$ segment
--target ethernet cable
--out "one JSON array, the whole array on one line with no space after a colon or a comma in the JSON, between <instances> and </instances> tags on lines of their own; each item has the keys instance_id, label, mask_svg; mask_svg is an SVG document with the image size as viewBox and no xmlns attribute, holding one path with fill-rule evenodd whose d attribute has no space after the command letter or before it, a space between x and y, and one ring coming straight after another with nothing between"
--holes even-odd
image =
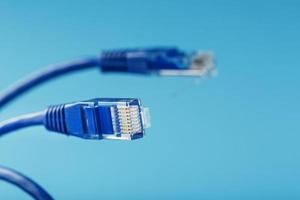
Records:
<instances>
[{"instance_id":1,"label":"ethernet cable","mask_svg":"<svg viewBox=\"0 0 300 200\"><path fill-rule=\"evenodd\" d=\"M0 136L4 135L21 128L39 125L44 125L48 130L87 139L110 139L131 140L143 137L145 133L145 129L150 126L150 120L147 108L142 107L139 100L126 98L120 99L96 99L52 106L43 111L20 116L0 123ZM216 71L213 54L209 52L197 52L187 53L176 48L170 47L159 47L157 48L144 48L104 51L100 57L87 58L50 66L44 70L32 75L9 88L0 95L0 109L19 96L33 88L49 80L72 72L94 68L99 68L104 72L110 72L131 73L148 75L155 74L162 76L192 76L205 77L214 75ZM37 200L49 200L53 199L46 191L30 179L15 171L5 168L0 168L0 178L18 186Z\"/></svg>"},{"instance_id":2,"label":"ethernet cable","mask_svg":"<svg viewBox=\"0 0 300 200\"><path fill-rule=\"evenodd\" d=\"M150 127L150 117L148 108L142 106L139 99L131 98L99 98L86 101L82 101L52 106L50 106L43 111L20 116L0 123L0 136L2 136L13 131L30 126L42 125L50 131L56 132L70 136L76 136L85 139L99 139L122 140L132 140L142 138L145 133L145 129Z\"/></svg>"},{"instance_id":3,"label":"ethernet cable","mask_svg":"<svg viewBox=\"0 0 300 200\"><path fill-rule=\"evenodd\" d=\"M38 184L31 179L20 173L14 170L4 167L0 166L0 180L3 180L12 184L18 187L35 199L38 200L53 200L53 197L44 189Z\"/></svg>"},{"instance_id":4,"label":"ethernet cable","mask_svg":"<svg viewBox=\"0 0 300 200\"><path fill-rule=\"evenodd\" d=\"M74 136L85 139L91 139L98 140L102 139L117 140L132 140L142 138L145 134L145 129L150 127L150 117L148 108L142 106L139 99L131 98L98 98L93 100L81 101L51 106L42 111L28 114L13 118L0 123L0 136L22 128L39 125L44 125L47 130L71 136ZM23 190L37 200L53 200L53 198L40 186L32 180L18 172L4 167L0 167L0 179L13 184Z\"/></svg>"},{"instance_id":5,"label":"ethernet cable","mask_svg":"<svg viewBox=\"0 0 300 200\"><path fill-rule=\"evenodd\" d=\"M99 98L91 100L81 101L51 106L43 111L27 114L4 121L0 123L0 136L22 128L39 125L43 125L50 131L56 132L70 136L74 136L85 139L91 139L98 140L102 139L117 140L132 140L142 138L145 134L145 129L150 127L150 117L148 108L142 106L139 99L131 98ZM40 186L32 180L16 171L5 167L0 167L0 179L15 185L30 195L37 200L53 200L53 198Z\"/></svg>"},{"instance_id":6,"label":"ethernet cable","mask_svg":"<svg viewBox=\"0 0 300 200\"><path fill-rule=\"evenodd\" d=\"M159 47L155 48L142 48L114 50L103 51L99 57L92 57L49 66L44 70L30 76L12 86L7 90L0 94L0 110L8 103L29 90L49 80L72 72L94 68L100 68L104 72L108 72L131 73L148 75L155 74L162 76L193 76L204 77L213 75L216 71L213 54L209 52L197 52L187 53L176 48L172 47Z\"/></svg>"}]
</instances>

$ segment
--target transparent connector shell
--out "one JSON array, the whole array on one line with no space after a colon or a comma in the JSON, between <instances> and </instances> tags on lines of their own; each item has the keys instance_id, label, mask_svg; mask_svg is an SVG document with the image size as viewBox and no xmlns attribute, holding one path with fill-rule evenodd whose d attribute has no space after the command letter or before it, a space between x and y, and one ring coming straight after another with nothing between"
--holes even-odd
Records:
<instances>
[{"instance_id":1,"label":"transparent connector shell","mask_svg":"<svg viewBox=\"0 0 300 200\"><path fill-rule=\"evenodd\" d=\"M130 140L137 139L143 137L145 134L145 129L151 127L149 109L145 107L142 107L139 99L106 99L109 101L102 100L98 102L98 106L110 107L110 115L112 126L112 132L108 133L105 132L101 134L103 139L109 139Z\"/></svg>"},{"instance_id":2,"label":"transparent connector shell","mask_svg":"<svg viewBox=\"0 0 300 200\"><path fill-rule=\"evenodd\" d=\"M162 76L186 76L205 77L203 78L209 77L213 77L217 75L217 70L215 64L215 57L213 53L211 52L202 52L198 52L192 53L186 56L182 62L181 67L177 69L163 69L158 71L158 74Z\"/></svg>"}]
</instances>

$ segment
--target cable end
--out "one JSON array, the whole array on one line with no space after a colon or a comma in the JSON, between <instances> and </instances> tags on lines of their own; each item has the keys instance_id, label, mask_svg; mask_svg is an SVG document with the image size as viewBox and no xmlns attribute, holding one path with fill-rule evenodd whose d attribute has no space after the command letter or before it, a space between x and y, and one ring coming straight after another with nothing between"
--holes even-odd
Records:
<instances>
[{"instance_id":1,"label":"cable end","mask_svg":"<svg viewBox=\"0 0 300 200\"><path fill-rule=\"evenodd\" d=\"M100 139L123 140L132 140L142 138L145 134L145 129L150 127L150 118L148 109L142 106L139 99L129 98L99 98L101 99L96 99L49 107L46 116L45 124L47 129L53 131L62 133L87 139Z\"/></svg>"},{"instance_id":2,"label":"cable end","mask_svg":"<svg viewBox=\"0 0 300 200\"><path fill-rule=\"evenodd\" d=\"M188 53L179 49L172 47L158 47L154 48L142 48L107 51L103 52L101 59L101 63L102 71L107 72L122 72L142 74L156 74L162 76L187 76L210 77L216 74L215 59L213 53L209 52L202 52Z\"/></svg>"}]
</instances>

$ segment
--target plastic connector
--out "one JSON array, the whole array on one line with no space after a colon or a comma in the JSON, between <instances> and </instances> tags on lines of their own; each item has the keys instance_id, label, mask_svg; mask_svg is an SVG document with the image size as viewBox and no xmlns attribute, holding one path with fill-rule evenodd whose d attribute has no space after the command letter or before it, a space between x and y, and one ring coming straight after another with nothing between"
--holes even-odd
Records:
<instances>
[{"instance_id":1,"label":"plastic connector","mask_svg":"<svg viewBox=\"0 0 300 200\"><path fill-rule=\"evenodd\" d=\"M107 72L124 72L144 74L157 74L163 76L196 76L205 77L214 75L216 72L214 55L209 52L197 52L187 53L176 48L170 47L162 47L158 48L144 48L130 49L120 50L106 51L102 53L101 58L101 67L102 71Z\"/></svg>"},{"instance_id":2,"label":"plastic connector","mask_svg":"<svg viewBox=\"0 0 300 200\"><path fill-rule=\"evenodd\" d=\"M44 124L48 130L62 133L87 139L110 139L131 140L141 138L144 136L146 127L147 129L150 125L150 120L148 110L147 108L142 107L139 99L127 98L101 98L90 100L54 106L49 107L46 112Z\"/></svg>"}]
</instances>

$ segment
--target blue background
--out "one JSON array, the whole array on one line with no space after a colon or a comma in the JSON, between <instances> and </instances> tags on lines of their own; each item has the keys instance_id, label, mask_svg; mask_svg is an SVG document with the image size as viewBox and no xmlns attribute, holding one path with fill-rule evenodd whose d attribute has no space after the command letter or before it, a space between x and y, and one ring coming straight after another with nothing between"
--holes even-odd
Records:
<instances>
[{"instance_id":1,"label":"blue background","mask_svg":"<svg viewBox=\"0 0 300 200\"><path fill-rule=\"evenodd\" d=\"M0 118L4 119L28 112L42 110L46 105L99 97L138 97L151 108L152 127L144 139L131 142L113 141L87 141L50 133L39 127L19 131L0 140L0 164L15 168L35 179L58 199L247 199L300 199L300 130L299 126L300 46L300 3L296 1L158 1L26 1L0 1L0 89L4 89L13 82L46 65L86 55L97 55L102 49L126 47L163 45L177 45L185 50L202 49L213 50L218 58L219 75L216 79L200 81L192 78L145 77L124 75L103 75L96 70L74 74L48 83L23 96L1 112ZM19 190L0 181L0 199L31 199Z\"/></svg>"}]
</instances>

